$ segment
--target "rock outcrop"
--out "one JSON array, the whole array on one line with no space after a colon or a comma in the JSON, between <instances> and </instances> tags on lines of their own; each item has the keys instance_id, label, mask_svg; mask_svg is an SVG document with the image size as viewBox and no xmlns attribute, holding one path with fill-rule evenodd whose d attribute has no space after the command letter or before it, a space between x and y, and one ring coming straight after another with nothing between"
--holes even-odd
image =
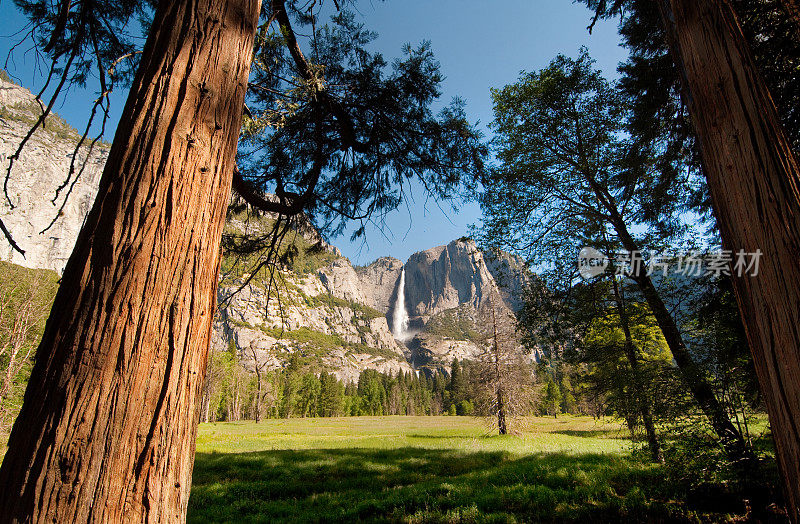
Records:
<instances>
[{"instance_id":1,"label":"rock outcrop","mask_svg":"<svg viewBox=\"0 0 800 524\"><path fill-rule=\"evenodd\" d=\"M481 352L490 332L487 315L493 305L501 315L511 315L522 306L521 295L528 282L528 273L521 260L506 254L490 255L480 251L472 240L462 239L412 255L405 266L406 275L405 300L411 320L410 325L414 336L407 342L414 367L432 369L447 369L453 359L474 359ZM525 351L521 344L517 343L519 352ZM536 359L537 355L531 354L529 358Z\"/></svg>"},{"instance_id":2,"label":"rock outcrop","mask_svg":"<svg viewBox=\"0 0 800 524\"><path fill-rule=\"evenodd\" d=\"M4 239L0 245L0 255L3 259L26 267L52 269L61 273L71 253L83 222L95 199L100 178L108 153L108 145L98 142L89 155L88 145L81 148L75 163L75 172L68 176L73 152L80 138L79 134L56 115L50 115L44 126L34 133L15 162L8 183L8 198L0 197L0 217L18 244L26 252L24 257L12 249ZM4 174L13 153L41 113L40 105L29 91L9 81L5 74L0 74L0 163ZM67 182L61 191L56 191Z\"/></svg>"},{"instance_id":3,"label":"rock outcrop","mask_svg":"<svg viewBox=\"0 0 800 524\"><path fill-rule=\"evenodd\" d=\"M220 308L214 327L215 350L223 350L233 343L236 347L245 366L252 368L259 362L267 362L267 369L277 369L286 365L291 355L297 352L308 361L317 363L318 369L332 371L343 381L357 381L359 374L366 369L397 372L401 370L409 373L412 369L406 356L407 349L394 339L384 315L363 303L355 272L346 259L339 258L313 274L299 275L287 270L281 273L282 285L268 296L266 283L253 278L247 285L241 278L220 285Z\"/></svg>"},{"instance_id":4,"label":"rock outcrop","mask_svg":"<svg viewBox=\"0 0 800 524\"><path fill-rule=\"evenodd\" d=\"M356 269L362 291L367 304L377 310L388 312L394 305L396 297L396 291L403 264L400 260L390 257L382 257L367 266L361 267Z\"/></svg>"},{"instance_id":5,"label":"rock outcrop","mask_svg":"<svg viewBox=\"0 0 800 524\"><path fill-rule=\"evenodd\" d=\"M522 258L509 253L500 251L501 252L484 252L484 258L488 269L494 278L495 282L498 287L505 302L514 311L519 311L524 305L524 294L530 283L531 276Z\"/></svg>"},{"instance_id":6,"label":"rock outcrop","mask_svg":"<svg viewBox=\"0 0 800 524\"><path fill-rule=\"evenodd\" d=\"M486 266L481 253L472 241L454 241L449 244L413 254L406 264L406 287L405 294L407 306L412 317L420 317L426 320L436 313L457 307L462 304L470 304L477 309L490 291L490 287L494 285L493 278Z\"/></svg>"}]
</instances>

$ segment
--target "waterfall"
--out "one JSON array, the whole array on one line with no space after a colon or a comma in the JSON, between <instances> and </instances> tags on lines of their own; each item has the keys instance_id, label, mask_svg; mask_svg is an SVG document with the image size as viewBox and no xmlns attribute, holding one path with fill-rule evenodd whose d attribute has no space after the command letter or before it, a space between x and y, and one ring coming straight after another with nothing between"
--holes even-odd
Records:
<instances>
[{"instance_id":1,"label":"waterfall","mask_svg":"<svg viewBox=\"0 0 800 524\"><path fill-rule=\"evenodd\" d=\"M409 318L405 304L405 269L403 266L401 273L396 302L393 315L393 325L394 335L396 339L403 341L408 339L408 332Z\"/></svg>"}]
</instances>

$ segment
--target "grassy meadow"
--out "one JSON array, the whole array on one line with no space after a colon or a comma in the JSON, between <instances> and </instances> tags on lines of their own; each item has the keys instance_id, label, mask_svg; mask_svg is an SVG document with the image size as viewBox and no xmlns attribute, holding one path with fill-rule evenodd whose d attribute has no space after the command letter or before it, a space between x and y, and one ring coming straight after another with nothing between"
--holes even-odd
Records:
<instances>
[{"instance_id":1,"label":"grassy meadow","mask_svg":"<svg viewBox=\"0 0 800 524\"><path fill-rule=\"evenodd\" d=\"M415 522L508 522L727 521L745 510L735 506L712 508L687 504L685 494L665 480L663 468L637 458L622 426L608 419L598 422L587 416L526 419L525 428L516 435L496 436L478 419L466 417L377 417L270 420L259 422L202 424L199 430L192 492L189 507L189 522L364 521Z\"/></svg>"}]
</instances>

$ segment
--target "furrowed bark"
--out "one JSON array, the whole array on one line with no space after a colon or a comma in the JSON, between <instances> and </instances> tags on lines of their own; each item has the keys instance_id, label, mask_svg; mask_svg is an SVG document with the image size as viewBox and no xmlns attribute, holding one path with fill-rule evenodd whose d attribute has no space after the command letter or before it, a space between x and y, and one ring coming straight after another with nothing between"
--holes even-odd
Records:
<instances>
[{"instance_id":1,"label":"furrowed bark","mask_svg":"<svg viewBox=\"0 0 800 524\"><path fill-rule=\"evenodd\" d=\"M21 411L14 426L0 474L0 520L44 522L160 522L185 520L191 477L201 389L206 368L220 257L219 244L228 200L255 30L260 8L259 0L161 0L102 176L98 196L82 230L65 272L43 337Z\"/></svg>"},{"instance_id":2,"label":"furrowed bark","mask_svg":"<svg viewBox=\"0 0 800 524\"><path fill-rule=\"evenodd\" d=\"M700 144L711 197L725 247L734 251L763 252L758 276L734 276L733 283L759 380L767 405L786 493L789 517L800 523L800 172L767 87L760 76L733 9L727 0L658 0L672 55L682 75L684 94ZM796 4L786 0L787 7Z\"/></svg>"}]
</instances>

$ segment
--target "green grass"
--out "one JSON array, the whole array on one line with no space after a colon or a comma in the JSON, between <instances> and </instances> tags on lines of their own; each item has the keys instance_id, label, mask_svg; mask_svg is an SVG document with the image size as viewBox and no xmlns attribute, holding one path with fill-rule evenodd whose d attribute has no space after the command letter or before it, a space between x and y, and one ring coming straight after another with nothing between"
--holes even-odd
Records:
<instances>
[{"instance_id":1,"label":"green grass","mask_svg":"<svg viewBox=\"0 0 800 524\"><path fill-rule=\"evenodd\" d=\"M479 420L466 417L378 417L271 420L257 424L250 422L200 425L189 515L189 522L362 521L421 522L506 522L581 521L588 522L725 520L725 514L698 513L675 499L675 494L665 482L661 467L639 461L630 455L631 446L619 424L609 422L597 423L589 417L529 418L526 429L515 436L494 436Z\"/></svg>"}]
</instances>

